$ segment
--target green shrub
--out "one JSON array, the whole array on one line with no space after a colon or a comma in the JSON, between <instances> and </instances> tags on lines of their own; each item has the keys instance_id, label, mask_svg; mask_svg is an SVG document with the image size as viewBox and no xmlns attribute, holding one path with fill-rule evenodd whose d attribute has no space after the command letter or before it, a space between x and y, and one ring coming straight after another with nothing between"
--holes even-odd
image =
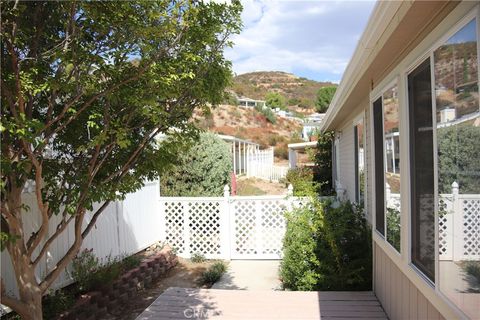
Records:
<instances>
[{"instance_id":1,"label":"green shrub","mask_svg":"<svg viewBox=\"0 0 480 320\"><path fill-rule=\"evenodd\" d=\"M286 107L286 98L282 95L280 93L274 92L268 92L265 97L265 102L268 108L278 108L284 110Z\"/></svg>"},{"instance_id":2,"label":"green shrub","mask_svg":"<svg viewBox=\"0 0 480 320\"><path fill-rule=\"evenodd\" d=\"M316 197L312 197L308 206L296 209L286 214L287 228L284 240L283 250L284 258L281 264L280 273L284 287L293 290L371 290L371 284L372 256L370 231L362 211L355 207L349 202L333 205L329 202L321 203Z\"/></svg>"},{"instance_id":3,"label":"green shrub","mask_svg":"<svg viewBox=\"0 0 480 320\"><path fill-rule=\"evenodd\" d=\"M55 291L52 291L47 295L43 298L42 302L43 312L43 319L55 319L63 312L69 309L73 306L75 302L75 298L72 292L65 290L59 290Z\"/></svg>"},{"instance_id":4,"label":"green shrub","mask_svg":"<svg viewBox=\"0 0 480 320\"><path fill-rule=\"evenodd\" d=\"M275 156L282 159L288 159L289 155L288 154L288 146L284 144L277 146L274 149L274 156Z\"/></svg>"},{"instance_id":5,"label":"green shrub","mask_svg":"<svg viewBox=\"0 0 480 320\"><path fill-rule=\"evenodd\" d=\"M93 249L84 249L73 259L72 264L72 270L70 274L74 280L78 283L78 287L81 292L87 291L91 288L92 284L92 276L100 267L100 263L98 259L93 252Z\"/></svg>"},{"instance_id":6,"label":"green shrub","mask_svg":"<svg viewBox=\"0 0 480 320\"><path fill-rule=\"evenodd\" d=\"M307 196L315 194L318 192L319 187L318 183L314 181L314 175L312 169L303 167L304 168L300 168L290 169L287 173L286 178L287 184L292 184L295 196Z\"/></svg>"},{"instance_id":7,"label":"green shrub","mask_svg":"<svg viewBox=\"0 0 480 320\"><path fill-rule=\"evenodd\" d=\"M332 151L334 135L334 131L328 131L330 132L319 133L318 136L317 148L315 158L316 170L314 174L314 179L319 183L320 187L319 191L321 195L328 196L334 194L332 179Z\"/></svg>"},{"instance_id":8,"label":"green shrub","mask_svg":"<svg viewBox=\"0 0 480 320\"><path fill-rule=\"evenodd\" d=\"M123 259L122 261L123 267L125 270L129 270L135 268L139 266L142 260L141 257L140 257L136 255L131 255L133 256L128 256Z\"/></svg>"},{"instance_id":9,"label":"green shrub","mask_svg":"<svg viewBox=\"0 0 480 320\"><path fill-rule=\"evenodd\" d=\"M387 233L387 240L396 250L400 252L400 213L397 209L389 207L386 209Z\"/></svg>"},{"instance_id":10,"label":"green shrub","mask_svg":"<svg viewBox=\"0 0 480 320\"><path fill-rule=\"evenodd\" d=\"M202 133L198 142L188 150L179 156L178 162L168 170L160 177L161 191L162 195L167 196L219 196L223 195L223 189L226 184L230 184L230 177L233 170L232 157L229 145L212 133Z\"/></svg>"},{"instance_id":11,"label":"green shrub","mask_svg":"<svg viewBox=\"0 0 480 320\"><path fill-rule=\"evenodd\" d=\"M274 124L276 123L276 117L274 113L270 108L258 105L256 107L255 105L255 110L262 114L264 117L265 115L266 120L271 123Z\"/></svg>"},{"instance_id":12,"label":"green shrub","mask_svg":"<svg viewBox=\"0 0 480 320\"><path fill-rule=\"evenodd\" d=\"M473 281L468 281L469 285L469 287L468 291L471 293L480 293L480 261L463 261L462 264L462 268L465 273L469 276L473 278Z\"/></svg>"},{"instance_id":13,"label":"green shrub","mask_svg":"<svg viewBox=\"0 0 480 320\"><path fill-rule=\"evenodd\" d=\"M107 256L104 261L101 265L96 272L91 275L90 286L87 291L100 289L101 287L106 286L110 284L119 277L123 270L122 266L122 262L115 258L110 257L112 256Z\"/></svg>"},{"instance_id":14,"label":"green shrub","mask_svg":"<svg viewBox=\"0 0 480 320\"><path fill-rule=\"evenodd\" d=\"M286 214L287 227L283 242L283 259L280 266L280 277L284 287L293 290L298 290L309 291L315 289L318 281L318 275L317 271L319 262L315 253L316 247L316 236L319 231L321 222L320 215L318 215L316 210L311 210L307 207L303 207Z\"/></svg>"},{"instance_id":15,"label":"green shrub","mask_svg":"<svg viewBox=\"0 0 480 320\"><path fill-rule=\"evenodd\" d=\"M200 285L210 287L220 279L222 275L226 272L227 268L226 264L222 261L218 261L211 265L207 270L203 272L200 278Z\"/></svg>"},{"instance_id":16,"label":"green shrub","mask_svg":"<svg viewBox=\"0 0 480 320\"><path fill-rule=\"evenodd\" d=\"M204 255L200 253L193 253L190 259L193 263L202 263L206 261L206 259Z\"/></svg>"},{"instance_id":17,"label":"green shrub","mask_svg":"<svg viewBox=\"0 0 480 320\"><path fill-rule=\"evenodd\" d=\"M72 270L70 273L72 277L78 284L78 288L80 292L85 292L100 288L102 286L110 284L120 275L123 270L122 262L117 259L110 256L106 257L102 262L97 258L93 252L93 249L85 249L72 260Z\"/></svg>"}]
</instances>

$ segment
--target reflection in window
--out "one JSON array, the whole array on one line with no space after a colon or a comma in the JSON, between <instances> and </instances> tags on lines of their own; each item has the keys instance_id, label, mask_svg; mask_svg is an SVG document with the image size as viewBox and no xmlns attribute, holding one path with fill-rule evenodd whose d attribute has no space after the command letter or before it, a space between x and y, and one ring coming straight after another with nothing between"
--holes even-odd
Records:
<instances>
[{"instance_id":1,"label":"reflection in window","mask_svg":"<svg viewBox=\"0 0 480 320\"><path fill-rule=\"evenodd\" d=\"M400 252L400 163L399 128L399 116L398 93L397 87L395 86L385 91L383 95L383 119L384 143L385 181L386 213L387 241Z\"/></svg>"},{"instance_id":2,"label":"reflection in window","mask_svg":"<svg viewBox=\"0 0 480 320\"><path fill-rule=\"evenodd\" d=\"M480 162L480 123L478 77L478 63L476 21L472 20L434 52L434 61L437 131L439 238L439 274L440 289L469 317L474 318L480 314Z\"/></svg>"},{"instance_id":3,"label":"reflection in window","mask_svg":"<svg viewBox=\"0 0 480 320\"><path fill-rule=\"evenodd\" d=\"M355 171L356 193L356 201L359 205L363 207L364 203L365 187L365 175L364 152L364 123L363 119L354 127L355 149Z\"/></svg>"}]
</instances>

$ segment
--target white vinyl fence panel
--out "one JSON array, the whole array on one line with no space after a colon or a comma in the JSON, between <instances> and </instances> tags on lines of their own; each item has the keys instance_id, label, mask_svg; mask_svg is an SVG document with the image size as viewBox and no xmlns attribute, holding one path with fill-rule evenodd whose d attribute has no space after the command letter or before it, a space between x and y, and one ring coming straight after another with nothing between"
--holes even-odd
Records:
<instances>
[{"instance_id":1,"label":"white vinyl fence panel","mask_svg":"<svg viewBox=\"0 0 480 320\"><path fill-rule=\"evenodd\" d=\"M159 182L148 182L143 188L132 194L127 195L125 200L111 203L99 217L94 227L83 242L82 249L92 249L97 257L104 259L109 256L114 257L133 254L144 249L157 241L164 240L164 230L160 227L162 223L159 199ZM56 262L67 252L74 240L73 223L52 243L45 259L39 263L36 273L39 279L44 278L49 270L54 267ZM18 292L9 253L5 250L1 255L1 276L5 284L6 292L16 296ZM23 212L24 230L28 234L39 228L39 214L32 214L36 209L35 195L31 193L23 193L24 203L30 207L31 212ZM52 288L59 288L69 284L72 280L67 272L63 272ZM49 235L52 235L61 217L53 217L49 225ZM88 212L85 219L84 228L90 220L92 213Z\"/></svg>"}]
</instances>

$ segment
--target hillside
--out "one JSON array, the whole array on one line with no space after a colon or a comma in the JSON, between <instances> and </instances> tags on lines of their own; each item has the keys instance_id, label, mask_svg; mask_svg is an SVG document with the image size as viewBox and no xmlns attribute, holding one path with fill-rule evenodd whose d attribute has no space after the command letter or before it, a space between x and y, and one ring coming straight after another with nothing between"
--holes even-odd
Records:
<instances>
[{"instance_id":1,"label":"hillside","mask_svg":"<svg viewBox=\"0 0 480 320\"><path fill-rule=\"evenodd\" d=\"M212 110L211 115L204 115L196 113L194 118L200 128L217 133L234 136L238 138L245 139L258 143L263 148L271 146L275 146L275 153L279 160L281 159L286 160L288 157L287 143L301 142L300 135L302 127L301 123L293 120L277 117L275 124L268 122L265 116L253 109L229 105L221 105Z\"/></svg>"},{"instance_id":2,"label":"hillside","mask_svg":"<svg viewBox=\"0 0 480 320\"><path fill-rule=\"evenodd\" d=\"M313 108L315 103L316 95L317 91L322 87L336 85L330 82L319 82L294 75L289 73L277 71L268 71L263 72L255 72L239 75L234 78L230 89L239 96L243 96L255 99L263 100L268 92L277 92L283 95L287 98L287 104L291 106L299 106L305 108Z\"/></svg>"}]
</instances>

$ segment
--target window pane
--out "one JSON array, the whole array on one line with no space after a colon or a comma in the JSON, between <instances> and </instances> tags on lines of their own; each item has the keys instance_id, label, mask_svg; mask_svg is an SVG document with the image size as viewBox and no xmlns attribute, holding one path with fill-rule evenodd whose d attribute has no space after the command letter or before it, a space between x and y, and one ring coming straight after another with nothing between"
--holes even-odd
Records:
<instances>
[{"instance_id":1,"label":"window pane","mask_svg":"<svg viewBox=\"0 0 480 320\"><path fill-rule=\"evenodd\" d=\"M363 207L364 203L365 187L365 181L364 158L364 124L363 119L355 126L354 134L355 132L355 167L356 169L355 173L356 191L356 201L359 205Z\"/></svg>"},{"instance_id":2,"label":"window pane","mask_svg":"<svg viewBox=\"0 0 480 320\"><path fill-rule=\"evenodd\" d=\"M411 220L412 224L411 237L411 255L413 264L427 276L430 280L434 282L435 268L435 257L434 190L433 140L432 119L432 91L430 62L428 58L408 76L408 84L410 127L411 204Z\"/></svg>"},{"instance_id":3,"label":"window pane","mask_svg":"<svg viewBox=\"0 0 480 320\"><path fill-rule=\"evenodd\" d=\"M440 289L471 318L479 317L480 311L480 159L480 124L478 78L478 65L476 23L472 20L434 52L434 65L436 100L438 175L439 245L439 275Z\"/></svg>"},{"instance_id":4,"label":"window pane","mask_svg":"<svg viewBox=\"0 0 480 320\"><path fill-rule=\"evenodd\" d=\"M384 170L383 147L383 131L382 102L382 98L378 98L373 104L373 116L374 126L373 130L375 151L374 150L375 166L375 204L376 230L385 236L385 232L384 195Z\"/></svg>"},{"instance_id":5,"label":"window pane","mask_svg":"<svg viewBox=\"0 0 480 320\"><path fill-rule=\"evenodd\" d=\"M399 116L398 93L396 86L388 90L383 95L384 120L383 129L384 127L385 177L386 213L387 241L400 252L400 161L399 128Z\"/></svg>"}]
</instances>

